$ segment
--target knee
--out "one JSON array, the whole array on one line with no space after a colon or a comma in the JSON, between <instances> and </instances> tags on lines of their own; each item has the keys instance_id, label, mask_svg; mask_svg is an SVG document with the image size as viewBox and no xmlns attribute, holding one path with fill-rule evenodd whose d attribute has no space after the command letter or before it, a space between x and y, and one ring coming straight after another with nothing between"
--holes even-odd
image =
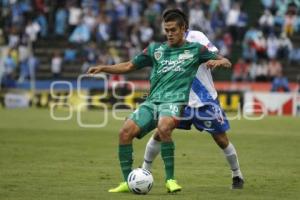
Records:
<instances>
[{"instance_id":1,"label":"knee","mask_svg":"<svg viewBox=\"0 0 300 200\"><path fill-rule=\"evenodd\" d=\"M172 129L168 124L158 124L157 128L158 130L159 136L161 136L162 132L164 134L165 133L169 133L173 130Z\"/></svg>"},{"instance_id":2,"label":"knee","mask_svg":"<svg viewBox=\"0 0 300 200\"><path fill-rule=\"evenodd\" d=\"M161 139L157 130L156 131L153 137L156 141L161 141Z\"/></svg>"},{"instance_id":3,"label":"knee","mask_svg":"<svg viewBox=\"0 0 300 200\"><path fill-rule=\"evenodd\" d=\"M124 127L120 129L119 134L119 140L123 143L127 143L132 141L135 136L134 133L130 127Z\"/></svg>"},{"instance_id":4,"label":"knee","mask_svg":"<svg viewBox=\"0 0 300 200\"><path fill-rule=\"evenodd\" d=\"M214 136L215 141L218 145L220 148L224 149L229 145L229 141L227 136L224 134L221 134Z\"/></svg>"},{"instance_id":5,"label":"knee","mask_svg":"<svg viewBox=\"0 0 300 200\"><path fill-rule=\"evenodd\" d=\"M171 138L171 134L173 129L169 126L164 124L165 125L160 125L157 127L158 133L158 135L161 141L168 141L172 140Z\"/></svg>"}]
</instances>

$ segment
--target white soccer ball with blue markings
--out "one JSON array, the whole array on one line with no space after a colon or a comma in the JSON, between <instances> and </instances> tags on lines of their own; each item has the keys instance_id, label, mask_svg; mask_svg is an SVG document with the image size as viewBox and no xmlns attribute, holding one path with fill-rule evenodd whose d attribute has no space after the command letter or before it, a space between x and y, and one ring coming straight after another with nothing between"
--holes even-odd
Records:
<instances>
[{"instance_id":1,"label":"white soccer ball with blue markings","mask_svg":"<svg viewBox=\"0 0 300 200\"><path fill-rule=\"evenodd\" d=\"M129 188L133 193L138 194L147 194L151 189L153 185L153 177L150 171L141 168L137 168L133 170L132 170L129 175L127 181Z\"/></svg>"}]
</instances>

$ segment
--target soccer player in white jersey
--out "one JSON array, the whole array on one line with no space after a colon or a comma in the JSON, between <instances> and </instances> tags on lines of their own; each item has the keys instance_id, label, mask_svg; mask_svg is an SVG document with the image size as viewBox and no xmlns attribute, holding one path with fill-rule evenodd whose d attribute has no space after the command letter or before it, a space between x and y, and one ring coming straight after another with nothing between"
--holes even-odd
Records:
<instances>
[{"instance_id":1,"label":"soccer player in white jersey","mask_svg":"<svg viewBox=\"0 0 300 200\"><path fill-rule=\"evenodd\" d=\"M224 112L220 107L219 102L217 99L217 93L214 86L210 68L203 64L199 66L196 76L193 81L189 97L189 102L184 111L183 115L190 119L186 120L182 120L179 124L177 128L190 130L192 124L200 131L204 130L210 133L216 143L223 151L232 172L232 189L243 189L244 181L240 168L236 150L232 143L229 140L226 133L229 129L229 124ZM152 160L153 161L160 151L160 139L156 133L151 137L146 146L144 157L144 161L142 167L151 171ZM217 52L218 50L201 31L187 31L186 36L186 40L192 42L197 42L207 47L209 51Z\"/></svg>"}]
</instances>

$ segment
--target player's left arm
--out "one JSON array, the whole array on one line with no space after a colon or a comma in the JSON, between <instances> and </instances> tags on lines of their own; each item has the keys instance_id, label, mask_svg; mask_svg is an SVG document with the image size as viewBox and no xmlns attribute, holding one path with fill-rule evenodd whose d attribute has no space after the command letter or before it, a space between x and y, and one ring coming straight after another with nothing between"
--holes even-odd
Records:
<instances>
[{"instance_id":1,"label":"player's left arm","mask_svg":"<svg viewBox=\"0 0 300 200\"><path fill-rule=\"evenodd\" d=\"M230 61L226 58L218 54L216 55L216 59L212 60L208 60L206 63L206 66L209 68L214 69L218 67L230 68L232 65Z\"/></svg>"}]
</instances>

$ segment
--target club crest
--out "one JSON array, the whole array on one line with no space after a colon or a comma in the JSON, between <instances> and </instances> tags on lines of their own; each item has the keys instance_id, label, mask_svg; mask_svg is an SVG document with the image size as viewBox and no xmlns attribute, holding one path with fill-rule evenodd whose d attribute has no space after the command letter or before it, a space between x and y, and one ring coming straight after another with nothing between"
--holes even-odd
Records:
<instances>
[{"instance_id":1,"label":"club crest","mask_svg":"<svg viewBox=\"0 0 300 200\"><path fill-rule=\"evenodd\" d=\"M163 53L161 51L158 51L154 52L154 58L157 60L159 60L162 56Z\"/></svg>"},{"instance_id":2,"label":"club crest","mask_svg":"<svg viewBox=\"0 0 300 200\"><path fill-rule=\"evenodd\" d=\"M210 128L212 126L212 122L210 121L204 121L204 126Z\"/></svg>"}]
</instances>

